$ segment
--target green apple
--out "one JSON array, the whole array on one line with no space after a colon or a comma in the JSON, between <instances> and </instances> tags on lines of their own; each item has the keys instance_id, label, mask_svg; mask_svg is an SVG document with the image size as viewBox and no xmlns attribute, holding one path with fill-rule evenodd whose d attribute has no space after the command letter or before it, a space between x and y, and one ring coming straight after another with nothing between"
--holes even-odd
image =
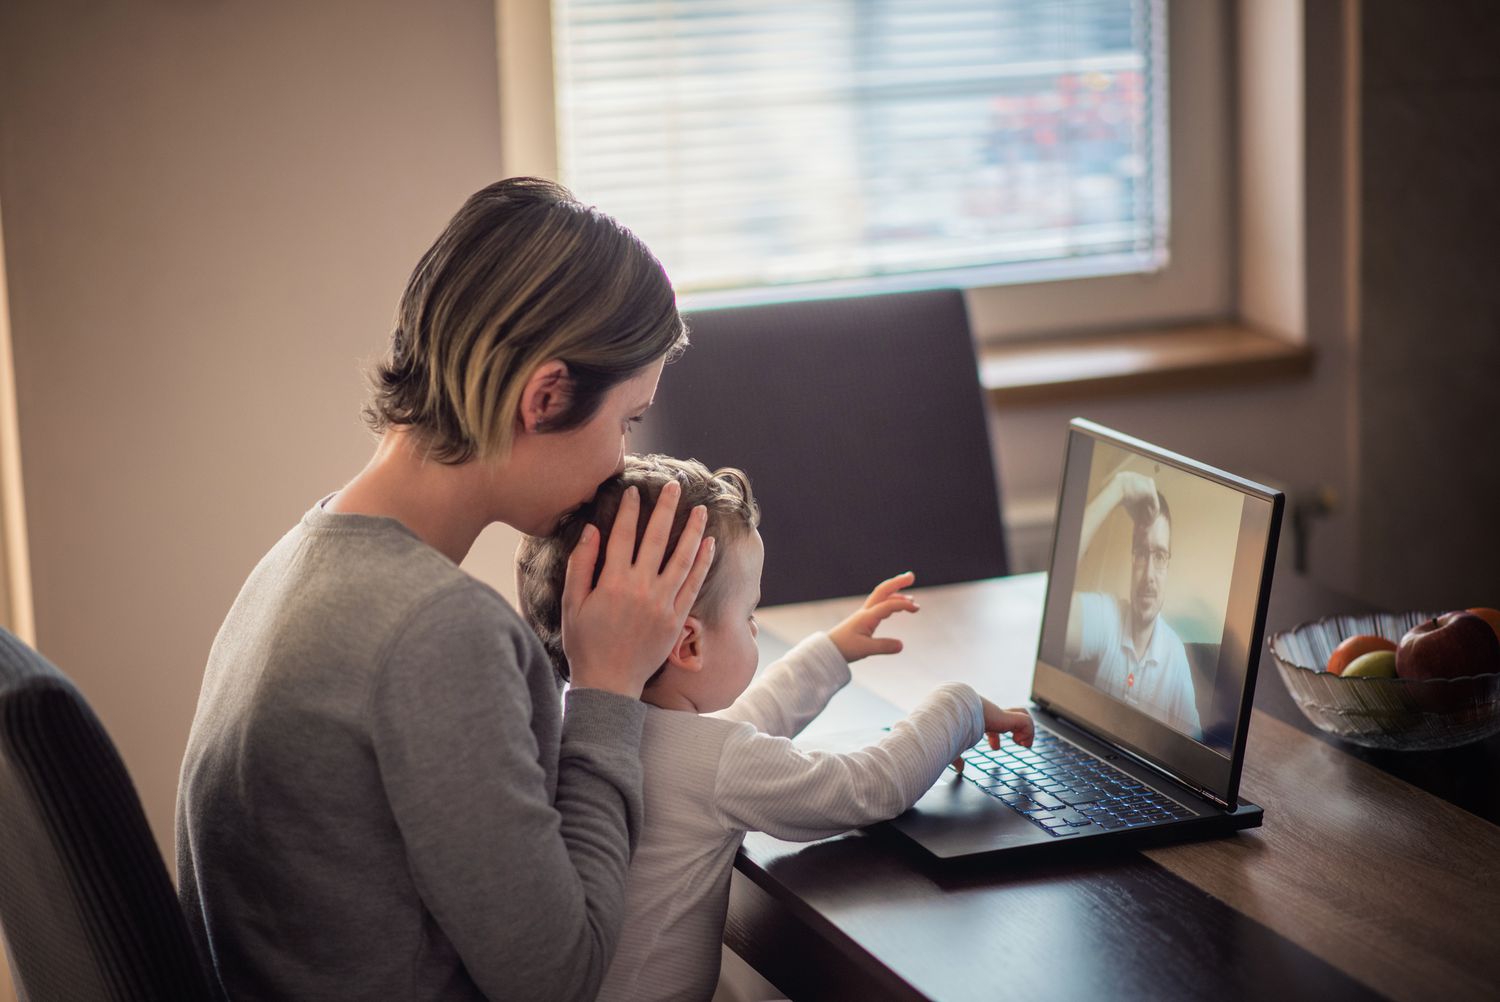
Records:
<instances>
[{"instance_id":1,"label":"green apple","mask_svg":"<svg viewBox=\"0 0 1500 1002\"><path fill-rule=\"evenodd\" d=\"M1342 673L1342 677L1379 678L1396 678L1396 656L1395 651L1379 650L1366 653L1353 660Z\"/></svg>"}]
</instances>

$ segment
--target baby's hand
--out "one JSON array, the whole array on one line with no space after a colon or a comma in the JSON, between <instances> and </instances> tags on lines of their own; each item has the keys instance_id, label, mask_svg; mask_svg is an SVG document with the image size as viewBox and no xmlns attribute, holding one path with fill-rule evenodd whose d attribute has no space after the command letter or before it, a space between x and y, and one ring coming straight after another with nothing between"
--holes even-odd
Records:
<instances>
[{"instance_id":1,"label":"baby's hand","mask_svg":"<svg viewBox=\"0 0 1500 1002\"><path fill-rule=\"evenodd\" d=\"M1034 738L1034 725L1029 713L1025 708L1001 709L987 699L981 698L983 710L985 734L992 749L998 749L1000 733L1010 733L1016 743L1025 747L1030 747ZM964 761L961 757L953 761L953 766L960 774L964 771Z\"/></svg>"},{"instance_id":2,"label":"baby's hand","mask_svg":"<svg viewBox=\"0 0 1500 1002\"><path fill-rule=\"evenodd\" d=\"M914 583L915 575L911 572L906 572L883 582L874 589L860 609L828 632L846 662L850 663L874 654L893 654L902 650L902 641L894 638L877 638L872 635L880 623L892 614L902 611L917 612L919 607L912 598L898 592Z\"/></svg>"}]
</instances>

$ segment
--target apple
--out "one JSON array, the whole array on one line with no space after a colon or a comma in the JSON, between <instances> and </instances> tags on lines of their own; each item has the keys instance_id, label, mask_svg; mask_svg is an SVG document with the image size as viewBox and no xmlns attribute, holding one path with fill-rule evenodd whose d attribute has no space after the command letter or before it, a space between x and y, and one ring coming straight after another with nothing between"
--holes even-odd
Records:
<instances>
[{"instance_id":1,"label":"apple","mask_svg":"<svg viewBox=\"0 0 1500 1002\"><path fill-rule=\"evenodd\" d=\"M1494 608L1484 607L1469 608L1467 611L1479 616L1487 622L1500 638L1500 611Z\"/></svg>"},{"instance_id":2,"label":"apple","mask_svg":"<svg viewBox=\"0 0 1500 1002\"><path fill-rule=\"evenodd\" d=\"M1396 651L1396 672L1400 678L1417 679L1459 677L1500 672L1500 640L1484 619L1466 611L1448 613L1415 625L1404 635Z\"/></svg>"},{"instance_id":3,"label":"apple","mask_svg":"<svg viewBox=\"0 0 1500 1002\"><path fill-rule=\"evenodd\" d=\"M1396 652L1387 650L1374 650L1356 657L1341 673L1343 678L1396 678Z\"/></svg>"},{"instance_id":4,"label":"apple","mask_svg":"<svg viewBox=\"0 0 1500 1002\"><path fill-rule=\"evenodd\" d=\"M1395 651L1398 647L1392 640L1376 635L1354 635L1345 639L1331 653L1326 666L1327 671L1336 675L1344 673L1349 665L1360 656L1373 651Z\"/></svg>"}]
</instances>

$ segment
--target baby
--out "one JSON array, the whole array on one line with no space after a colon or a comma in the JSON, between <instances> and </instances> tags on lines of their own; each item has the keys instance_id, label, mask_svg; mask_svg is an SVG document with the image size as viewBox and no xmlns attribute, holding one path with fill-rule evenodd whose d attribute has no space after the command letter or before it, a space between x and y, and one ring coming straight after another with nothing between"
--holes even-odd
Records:
<instances>
[{"instance_id":1,"label":"baby","mask_svg":"<svg viewBox=\"0 0 1500 1002\"><path fill-rule=\"evenodd\" d=\"M870 655L899 652L901 641L873 636L879 624L894 613L919 608L901 589L915 580L909 572L880 583L857 611L826 633L812 634L752 682L758 659L756 618L764 550L758 530L759 512L746 477L736 469L711 472L697 461L631 456L622 474L601 486L593 502L565 521L552 537L526 539L517 558L522 610L565 678L567 666L562 647L561 602L567 560L585 524L594 523L607 541L625 490L638 489L642 511L651 511L662 486L675 479L682 488L669 553L694 506L705 505L717 554L701 593L666 661L645 687L642 698L649 706L641 743L645 821L629 871L623 934L599 999L710 999L717 983L732 864L746 831L762 831L782 839L808 842L896 816L912 805L960 753L988 734L993 745L1003 731L1025 746L1032 742L1032 723L1025 710L1001 710L960 682L942 685L877 743L849 754L802 751L791 741L850 679L850 663Z\"/></svg>"}]
</instances>

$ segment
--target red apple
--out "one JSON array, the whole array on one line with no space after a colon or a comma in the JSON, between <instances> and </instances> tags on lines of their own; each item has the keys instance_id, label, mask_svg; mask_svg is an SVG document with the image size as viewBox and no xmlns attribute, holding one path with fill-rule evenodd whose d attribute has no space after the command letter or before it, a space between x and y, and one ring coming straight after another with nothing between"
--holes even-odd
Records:
<instances>
[{"instance_id":1,"label":"red apple","mask_svg":"<svg viewBox=\"0 0 1500 1002\"><path fill-rule=\"evenodd\" d=\"M1500 639L1483 619L1471 613L1460 611L1445 614L1412 627L1403 637L1397 649L1396 669L1398 677L1412 679L1459 677L1500 672Z\"/></svg>"}]
</instances>

